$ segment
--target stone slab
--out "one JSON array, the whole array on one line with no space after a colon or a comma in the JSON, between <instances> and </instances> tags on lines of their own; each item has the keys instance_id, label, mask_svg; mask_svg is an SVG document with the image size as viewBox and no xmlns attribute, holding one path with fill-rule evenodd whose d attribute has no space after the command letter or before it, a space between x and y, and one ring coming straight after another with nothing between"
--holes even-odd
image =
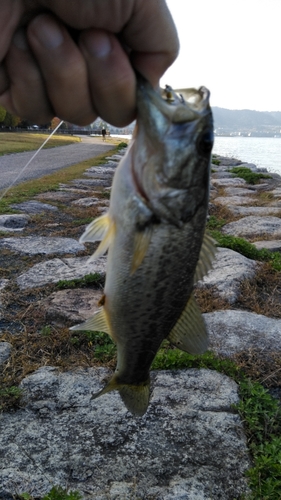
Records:
<instances>
[{"instance_id":1,"label":"stone slab","mask_svg":"<svg viewBox=\"0 0 281 500\"><path fill-rule=\"evenodd\" d=\"M203 314L209 334L210 340L210 349L220 355L232 357L235 354L247 351L254 348L264 352L281 352L281 319L271 318L251 312L239 310L224 310Z\"/></svg>"},{"instance_id":2,"label":"stone slab","mask_svg":"<svg viewBox=\"0 0 281 500\"><path fill-rule=\"evenodd\" d=\"M250 464L242 422L231 406L239 401L236 382L221 374L210 370L159 371L152 374L153 392L147 413L142 418L134 418L125 408L118 394L110 392L97 400L91 400L91 393L101 389L110 372L103 368L80 369L73 372L60 373L53 367L43 367L22 381L21 387L24 391L26 407L14 413L2 413L0 423L0 482L3 488L11 493L26 492L35 497L41 497L49 491L54 484L80 491L84 499L107 500L158 499L204 500L217 499L232 500L249 491L244 474Z\"/></svg>"},{"instance_id":3,"label":"stone slab","mask_svg":"<svg viewBox=\"0 0 281 500\"><path fill-rule=\"evenodd\" d=\"M256 194L254 189L247 188L231 187L226 187L224 191L227 196L249 196L254 195Z\"/></svg>"},{"instance_id":4,"label":"stone slab","mask_svg":"<svg viewBox=\"0 0 281 500\"><path fill-rule=\"evenodd\" d=\"M77 253L85 250L85 246L76 240L71 238L55 237L28 236L26 237L12 237L0 239L0 248L6 248L19 253L30 255L45 254L43 255L56 254Z\"/></svg>"},{"instance_id":5,"label":"stone slab","mask_svg":"<svg viewBox=\"0 0 281 500\"><path fill-rule=\"evenodd\" d=\"M34 200L30 200L28 201L11 205L11 207L22 211L29 214L38 214L49 211L58 211L58 209L56 206L44 203Z\"/></svg>"},{"instance_id":6,"label":"stone slab","mask_svg":"<svg viewBox=\"0 0 281 500\"><path fill-rule=\"evenodd\" d=\"M246 185L246 181L245 180L241 178L235 177L236 178L220 179L212 179L212 183L217 187L223 187L232 186L230 187Z\"/></svg>"},{"instance_id":7,"label":"stone slab","mask_svg":"<svg viewBox=\"0 0 281 500\"><path fill-rule=\"evenodd\" d=\"M263 241L256 241L253 243L257 249L265 249L269 250L273 252L281 252L281 240L265 240Z\"/></svg>"},{"instance_id":8,"label":"stone slab","mask_svg":"<svg viewBox=\"0 0 281 500\"><path fill-rule=\"evenodd\" d=\"M220 197L211 198L217 203L221 205L225 205L227 207L233 205L239 205L237 206L252 204L254 199L247 196L222 196Z\"/></svg>"},{"instance_id":9,"label":"stone slab","mask_svg":"<svg viewBox=\"0 0 281 500\"><path fill-rule=\"evenodd\" d=\"M220 297L232 304L239 298L241 282L245 279L249 279L254 276L256 270L257 264L256 262L243 256L237 252L226 248L218 248L216 258L213 264L213 268L202 280L198 282L197 287L204 288L216 287L216 290Z\"/></svg>"},{"instance_id":10,"label":"stone slab","mask_svg":"<svg viewBox=\"0 0 281 500\"><path fill-rule=\"evenodd\" d=\"M72 322L73 324L82 322L91 317L99 308L98 302L103 297L103 291L90 289L77 288L75 289L70 289L58 291L53 293L48 297L40 302L40 306L46 311L46 320L51 323L60 325L66 322Z\"/></svg>"},{"instance_id":11,"label":"stone slab","mask_svg":"<svg viewBox=\"0 0 281 500\"><path fill-rule=\"evenodd\" d=\"M241 218L237 221L232 222L225 225L222 229L222 233L241 237L250 238L263 235L268 235L272 239L276 239L281 238L281 218L272 216L266 216L262 217L256 216L249 216Z\"/></svg>"},{"instance_id":12,"label":"stone slab","mask_svg":"<svg viewBox=\"0 0 281 500\"><path fill-rule=\"evenodd\" d=\"M23 214L6 214L4 215L0 215L0 230L3 231L22 231L28 223L30 219L29 215Z\"/></svg>"},{"instance_id":13,"label":"stone slab","mask_svg":"<svg viewBox=\"0 0 281 500\"><path fill-rule=\"evenodd\" d=\"M253 207L244 206L246 207L240 206L229 205L228 208L231 212L233 215L244 216L254 215L259 216L264 216L277 214L281 214L281 206L280 208L267 206L268 207L260 207L252 206Z\"/></svg>"},{"instance_id":14,"label":"stone slab","mask_svg":"<svg viewBox=\"0 0 281 500\"><path fill-rule=\"evenodd\" d=\"M69 280L81 278L90 273L96 273L105 274L106 264L106 257L102 257L94 262L89 262L89 257L75 257L73 258L57 258L36 264L27 271L19 276L16 281L20 289L24 289L40 287L49 284L56 283L61 280Z\"/></svg>"}]
</instances>

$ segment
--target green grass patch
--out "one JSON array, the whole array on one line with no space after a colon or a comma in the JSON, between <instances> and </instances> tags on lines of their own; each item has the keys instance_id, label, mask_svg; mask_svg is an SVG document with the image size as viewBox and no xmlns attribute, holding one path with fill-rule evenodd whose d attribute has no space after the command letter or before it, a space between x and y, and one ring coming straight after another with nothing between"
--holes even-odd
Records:
<instances>
[{"instance_id":1,"label":"green grass patch","mask_svg":"<svg viewBox=\"0 0 281 500\"><path fill-rule=\"evenodd\" d=\"M225 225L227 221L224 219L219 218L214 215L211 215L208 220L207 222L207 226L208 230L215 230L219 229Z\"/></svg>"},{"instance_id":2,"label":"green grass patch","mask_svg":"<svg viewBox=\"0 0 281 500\"><path fill-rule=\"evenodd\" d=\"M55 486L43 497L41 497L41 500L81 500L82 498L81 494L79 492L75 491L69 491L69 492L65 489L59 486ZM27 493L23 493L16 497L16 499L21 500L35 500L33 496ZM37 500L39 500L37 496L36 499Z\"/></svg>"},{"instance_id":3,"label":"green grass patch","mask_svg":"<svg viewBox=\"0 0 281 500\"><path fill-rule=\"evenodd\" d=\"M78 347L85 341L91 346L93 353L93 358L98 361L102 362L102 364L107 363L115 359L117 351L116 345L113 342L109 335L103 332L87 331L86 330L78 333L78 335L76 331L71 338L71 343Z\"/></svg>"},{"instance_id":4,"label":"green grass patch","mask_svg":"<svg viewBox=\"0 0 281 500\"><path fill-rule=\"evenodd\" d=\"M48 134L38 133L39 134L25 132L21 133L4 133L6 132L0 134L0 156L7 154L31 151L36 150L41 146L48 136ZM68 135L53 135L46 144L43 149L50 148L67 145L79 142L81 142L81 138Z\"/></svg>"},{"instance_id":5,"label":"green grass patch","mask_svg":"<svg viewBox=\"0 0 281 500\"><path fill-rule=\"evenodd\" d=\"M209 231L211 235L217 242L220 247L229 248L241 254L250 259L265 262L269 262L273 268L277 271L281 271L281 254L278 252L272 252L266 249L258 249L252 244L246 240L242 238L229 235L225 235L217 230L212 230L210 227Z\"/></svg>"},{"instance_id":6,"label":"green grass patch","mask_svg":"<svg viewBox=\"0 0 281 500\"><path fill-rule=\"evenodd\" d=\"M230 170L230 172L235 175L233 176L235 177L239 177L245 180L248 184L253 184L251 185L258 184L260 180L260 179L264 179L273 178L269 175L268 175L261 173L252 172L252 170L246 167L235 167Z\"/></svg>"},{"instance_id":7,"label":"green grass patch","mask_svg":"<svg viewBox=\"0 0 281 500\"><path fill-rule=\"evenodd\" d=\"M211 163L218 166L220 165L220 160L216 157L218 156L213 154L212 157Z\"/></svg>"},{"instance_id":8,"label":"green grass patch","mask_svg":"<svg viewBox=\"0 0 281 500\"><path fill-rule=\"evenodd\" d=\"M19 402L22 395L22 391L19 387L15 386L11 386L4 388L0 388L0 411L4 411L7 407L15 405L16 406L18 402Z\"/></svg>"},{"instance_id":9,"label":"green grass patch","mask_svg":"<svg viewBox=\"0 0 281 500\"><path fill-rule=\"evenodd\" d=\"M105 277L102 275L98 273L91 273L84 276L84 277L71 280L61 280L57 282L56 287L59 289L80 288L89 286L92 285L100 286L99 285L103 286L104 285Z\"/></svg>"}]
</instances>

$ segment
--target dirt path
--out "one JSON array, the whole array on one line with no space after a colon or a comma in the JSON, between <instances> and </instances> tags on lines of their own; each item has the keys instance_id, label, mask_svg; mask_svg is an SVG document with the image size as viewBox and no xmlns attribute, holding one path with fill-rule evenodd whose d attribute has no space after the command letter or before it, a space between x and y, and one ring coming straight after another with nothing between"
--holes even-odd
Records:
<instances>
[{"instance_id":1,"label":"dirt path","mask_svg":"<svg viewBox=\"0 0 281 500\"><path fill-rule=\"evenodd\" d=\"M79 162L99 155L115 147L112 143L104 143L99 137L84 137L80 143L48 149L42 150L14 184L18 184L26 180L38 178ZM21 170L27 163L34 153L34 152L17 153L6 155L0 157L0 190L10 186Z\"/></svg>"}]
</instances>

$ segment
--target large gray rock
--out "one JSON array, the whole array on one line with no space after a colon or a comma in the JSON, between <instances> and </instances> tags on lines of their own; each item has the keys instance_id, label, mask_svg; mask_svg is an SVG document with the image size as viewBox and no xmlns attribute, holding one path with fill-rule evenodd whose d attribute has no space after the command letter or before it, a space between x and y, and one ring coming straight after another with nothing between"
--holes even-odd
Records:
<instances>
[{"instance_id":1,"label":"large gray rock","mask_svg":"<svg viewBox=\"0 0 281 500\"><path fill-rule=\"evenodd\" d=\"M256 241L253 243L257 249L265 249L269 250L273 252L281 252L281 240L265 240L263 241Z\"/></svg>"},{"instance_id":2,"label":"large gray rock","mask_svg":"<svg viewBox=\"0 0 281 500\"><path fill-rule=\"evenodd\" d=\"M209 288L214 287L220 297L232 304L236 301L240 293L241 282L245 279L249 279L254 277L257 266L256 262L243 256L237 252L226 248L218 248L215 260L213 264L213 268L203 279L197 283L197 286L201 288Z\"/></svg>"},{"instance_id":3,"label":"large gray rock","mask_svg":"<svg viewBox=\"0 0 281 500\"><path fill-rule=\"evenodd\" d=\"M16 280L18 285L21 289L40 287L47 284L56 283L61 280L71 280L81 278L90 273L96 273L105 274L106 262L106 257L102 257L94 262L89 262L89 257L78 257L74 258L57 258L44 262L36 264L26 272L20 275Z\"/></svg>"},{"instance_id":4,"label":"large gray rock","mask_svg":"<svg viewBox=\"0 0 281 500\"><path fill-rule=\"evenodd\" d=\"M2 414L0 422L0 483L3 489L12 493L27 492L36 497L47 493L54 484L80 491L85 499L106 500L159 499L206 500L215 499L232 500L249 491L244 474L250 464L242 422L231 406L238 402L237 386L234 381L223 375L209 370L160 371L152 374L154 390L147 413L141 418L132 417L116 393L109 393L97 400L91 400L91 393L101 389L109 372L105 369L82 369L74 372L60 373L54 368L44 366L22 381L21 386L25 393L26 407L14 413Z\"/></svg>"},{"instance_id":5,"label":"large gray rock","mask_svg":"<svg viewBox=\"0 0 281 500\"><path fill-rule=\"evenodd\" d=\"M224 191L226 195L231 196L250 196L256 194L254 189L248 188L231 187L227 187Z\"/></svg>"},{"instance_id":6,"label":"large gray rock","mask_svg":"<svg viewBox=\"0 0 281 500\"><path fill-rule=\"evenodd\" d=\"M6 214L4 215L0 215L0 231L22 231L28 223L30 219L29 215L23 214Z\"/></svg>"},{"instance_id":7,"label":"large gray rock","mask_svg":"<svg viewBox=\"0 0 281 500\"><path fill-rule=\"evenodd\" d=\"M253 215L264 216L277 214L281 214L281 208L268 206L266 207L258 207L256 206L248 207L229 205L228 208L234 216L235 215L246 216Z\"/></svg>"},{"instance_id":8,"label":"large gray rock","mask_svg":"<svg viewBox=\"0 0 281 500\"><path fill-rule=\"evenodd\" d=\"M29 214L39 214L43 212L45 212L52 211L50 212L58 211L58 209L56 206L44 203L34 200L31 200L17 204L10 205L12 206L12 207L22 211Z\"/></svg>"},{"instance_id":9,"label":"large gray rock","mask_svg":"<svg viewBox=\"0 0 281 500\"><path fill-rule=\"evenodd\" d=\"M229 186L233 187L236 186L240 187L246 185L246 181L244 179L240 178L236 177L238 178L217 179L212 179L212 184L213 184L217 187L224 187L222 188Z\"/></svg>"},{"instance_id":10,"label":"large gray rock","mask_svg":"<svg viewBox=\"0 0 281 500\"><path fill-rule=\"evenodd\" d=\"M268 235L272 239L281 238L281 218L272 216L266 216L262 217L256 216L248 216L227 224L221 229L224 234L229 234L235 236L250 238L263 235Z\"/></svg>"},{"instance_id":11,"label":"large gray rock","mask_svg":"<svg viewBox=\"0 0 281 500\"><path fill-rule=\"evenodd\" d=\"M213 201L220 204L225 206L228 207L232 205L237 205L239 206L244 205L248 205L253 203L253 199L247 196L223 196L219 197L213 198Z\"/></svg>"},{"instance_id":12,"label":"large gray rock","mask_svg":"<svg viewBox=\"0 0 281 500\"><path fill-rule=\"evenodd\" d=\"M2 303L2 299L1 301L3 293L3 292L6 286L8 285L9 281L8 279L0 279L0 318L1 316L1 308L3 304Z\"/></svg>"},{"instance_id":13,"label":"large gray rock","mask_svg":"<svg viewBox=\"0 0 281 500\"><path fill-rule=\"evenodd\" d=\"M68 289L55 292L45 299L40 302L40 306L46 311L46 321L60 325L66 322L79 323L84 321L92 316L99 308L98 302L102 298L103 292L102 290L98 290L77 288L78 289Z\"/></svg>"},{"instance_id":14,"label":"large gray rock","mask_svg":"<svg viewBox=\"0 0 281 500\"><path fill-rule=\"evenodd\" d=\"M76 179L72 181L71 181L75 188L82 189L80 188L87 189L92 189L98 186L104 187L108 187L111 186L112 182L112 178L110 177L105 178L107 179L92 179L86 178L82 179Z\"/></svg>"},{"instance_id":15,"label":"large gray rock","mask_svg":"<svg viewBox=\"0 0 281 500\"><path fill-rule=\"evenodd\" d=\"M47 255L57 253L55 254L77 253L85 250L85 246L76 240L71 238L55 237L28 236L26 237L17 237L4 238L0 240L0 247L5 248L24 254L30 255L43 254Z\"/></svg>"},{"instance_id":16,"label":"large gray rock","mask_svg":"<svg viewBox=\"0 0 281 500\"><path fill-rule=\"evenodd\" d=\"M281 319L276 319L250 312L238 310L224 310L211 313L207 313L203 315L206 322L210 337L210 349L220 355L229 356L255 348L263 352L276 352L281 351Z\"/></svg>"}]
</instances>

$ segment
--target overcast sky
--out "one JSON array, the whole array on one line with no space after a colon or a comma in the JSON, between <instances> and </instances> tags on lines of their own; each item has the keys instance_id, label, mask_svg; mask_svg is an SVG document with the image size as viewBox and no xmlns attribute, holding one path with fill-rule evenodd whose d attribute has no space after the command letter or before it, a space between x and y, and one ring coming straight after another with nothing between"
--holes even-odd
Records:
<instances>
[{"instance_id":1,"label":"overcast sky","mask_svg":"<svg viewBox=\"0 0 281 500\"><path fill-rule=\"evenodd\" d=\"M232 109L250 109L262 111L281 111L281 0L166 0L171 12L178 30L181 47L180 55L175 63L166 73L161 81L161 85L169 84L175 88L198 87L202 85L208 87L211 92L211 105Z\"/></svg>"}]
</instances>

